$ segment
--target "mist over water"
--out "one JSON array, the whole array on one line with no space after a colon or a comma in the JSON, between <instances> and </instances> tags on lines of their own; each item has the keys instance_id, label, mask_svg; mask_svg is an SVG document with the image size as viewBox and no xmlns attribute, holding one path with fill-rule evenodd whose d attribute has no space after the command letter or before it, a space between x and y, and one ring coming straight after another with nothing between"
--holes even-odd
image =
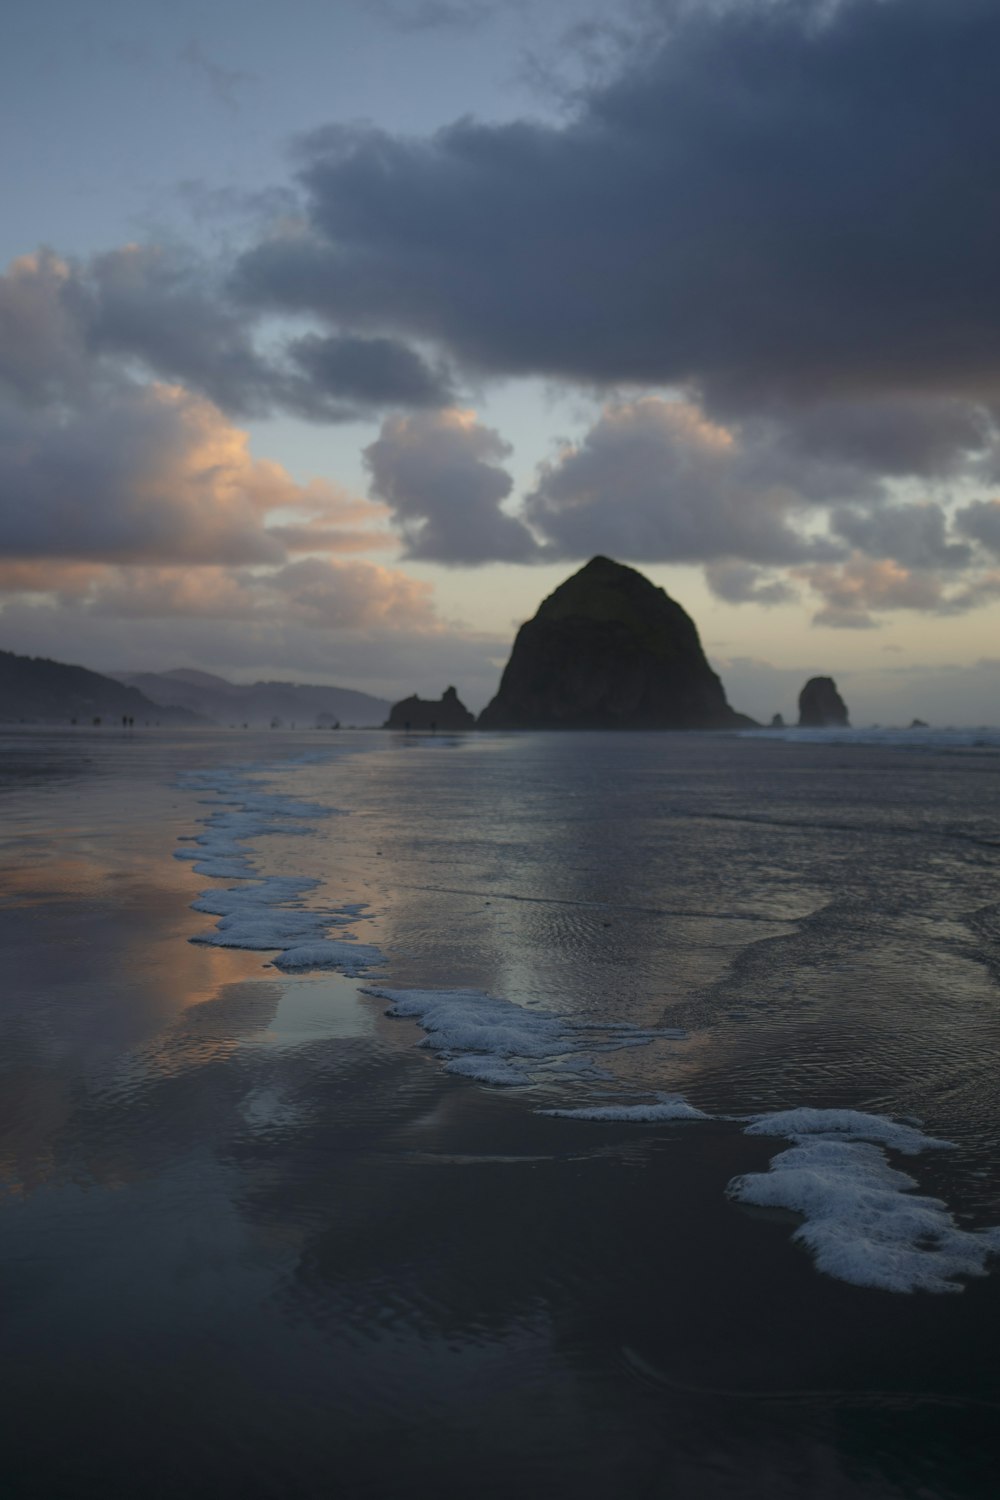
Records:
<instances>
[{"instance_id":1,"label":"mist over water","mask_svg":"<svg viewBox=\"0 0 1000 1500\"><path fill-rule=\"evenodd\" d=\"M1000 744L992 737L617 735L9 735L0 742L0 853L7 974L0 1010L0 1243L7 1289L5 1403L14 1433L4 1465L10 1495L328 1495L392 1495L418 1475L438 1493L728 1496L992 1494L1000 1381L993 1344L1000 1282L976 1235L999 1223ZM886 1283L857 1284L855 1248L889 1225ZM906 1254L942 1256L952 1254L940 1290L903 1290Z\"/></svg>"}]
</instances>

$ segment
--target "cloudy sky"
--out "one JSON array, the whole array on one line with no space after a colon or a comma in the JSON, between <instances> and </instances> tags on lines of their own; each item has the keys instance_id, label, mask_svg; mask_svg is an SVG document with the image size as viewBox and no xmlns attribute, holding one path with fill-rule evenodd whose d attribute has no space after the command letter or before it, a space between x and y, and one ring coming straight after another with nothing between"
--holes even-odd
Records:
<instances>
[{"instance_id":1,"label":"cloudy sky","mask_svg":"<svg viewBox=\"0 0 1000 1500\"><path fill-rule=\"evenodd\" d=\"M791 712L805 675L835 674L858 721L1000 722L1000 90L1000 9L995 0L577 0L492 0L197 0L37 0L7 22L0 67L0 605L0 647L115 670L195 665L243 680L266 674L355 686L392 697L455 685L474 709L491 697L515 627L561 579L598 551L638 566L689 609L735 706L758 716Z\"/></svg>"}]
</instances>

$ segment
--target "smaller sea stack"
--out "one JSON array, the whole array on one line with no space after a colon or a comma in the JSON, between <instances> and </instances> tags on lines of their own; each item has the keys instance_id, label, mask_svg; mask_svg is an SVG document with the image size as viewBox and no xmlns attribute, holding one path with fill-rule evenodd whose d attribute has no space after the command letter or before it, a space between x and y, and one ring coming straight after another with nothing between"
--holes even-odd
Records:
<instances>
[{"instance_id":1,"label":"smaller sea stack","mask_svg":"<svg viewBox=\"0 0 1000 1500\"><path fill-rule=\"evenodd\" d=\"M849 727L848 710L836 687L834 680L828 677L815 677L806 682L799 696L799 728Z\"/></svg>"},{"instance_id":2,"label":"smaller sea stack","mask_svg":"<svg viewBox=\"0 0 1000 1500\"><path fill-rule=\"evenodd\" d=\"M394 704L384 727L397 730L445 730L449 731L471 729L475 723L474 717L461 702L454 687L449 685L440 700L424 700L415 694Z\"/></svg>"}]
</instances>

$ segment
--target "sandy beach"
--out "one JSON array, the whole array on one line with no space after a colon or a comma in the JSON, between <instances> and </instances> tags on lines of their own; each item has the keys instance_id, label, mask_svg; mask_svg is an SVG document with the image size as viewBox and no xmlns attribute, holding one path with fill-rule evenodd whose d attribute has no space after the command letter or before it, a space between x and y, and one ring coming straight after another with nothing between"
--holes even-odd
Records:
<instances>
[{"instance_id":1,"label":"sandy beach","mask_svg":"<svg viewBox=\"0 0 1000 1500\"><path fill-rule=\"evenodd\" d=\"M4 1269L6 1492L11 1496L296 1496L397 1494L415 1473L438 1494L749 1496L987 1496L996 1468L998 1277L966 1277L955 1295L884 1291L824 1275L792 1234L802 1216L735 1202L726 1189L736 1175L763 1172L788 1142L747 1134L740 1113L805 1105L861 1109L951 1134L953 1150L893 1158L969 1230L997 1223L991 947L953 929L994 855L993 828L963 823L998 770L994 754L924 752L693 742L641 735L571 770L571 749L515 739L447 744L369 737L317 747L316 736L160 735L6 735L0 747L4 949L1 1244ZM184 778L248 764L285 798L320 798L340 812L299 834L246 841L267 872L323 880L307 903L362 906L355 937L387 955L378 973L280 972L269 953L189 941L215 932L216 918L190 909L200 890L229 888L173 856L212 810ZM417 1019L388 1017L372 986L482 991L538 1016L668 1033L597 1055L529 1059L530 1083L506 1088L456 1073ZM912 833L872 794L905 774L952 788L946 821ZM707 1120L560 1119L540 1112L669 1096L688 1099ZM732 837L733 804L780 763L784 779L762 826ZM824 798L850 780L858 794L824 834L800 790L825 769ZM891 892L878 868L892 839L915 849ZM924 955L902 966L902 929L919 919ZM618 792L602 780L608 754L628 763ZM881 884L879 911L863 909L853 884ZM940 902L912 907L908 881Z\"/></svg>"}]
</instances>

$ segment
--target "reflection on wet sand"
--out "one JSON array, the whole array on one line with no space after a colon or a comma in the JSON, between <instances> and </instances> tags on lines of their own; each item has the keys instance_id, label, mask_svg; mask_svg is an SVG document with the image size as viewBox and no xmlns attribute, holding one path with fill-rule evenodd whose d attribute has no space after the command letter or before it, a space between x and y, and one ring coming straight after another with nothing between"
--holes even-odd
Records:
<instances>
[{"instance_id":1,"label":"reflection on wet sand","mask_svg":"<svg viewBox=\"0 0 1000 1500\"><path fill-rule=\"evenodd\" d=\"M189 908L198 880L169 857L177 799L171 788L154 784L127 807L123 790L104 780L66 777L30 821L22 812L13 840L6 823L0 846L0 938L5 956L5 1005L0 1016L0 1041L6 1078L0 1106L5 1127L0 1132L0 1173L9 1190L22 1192L63 1177L105 1184L133 1180L140 1169L131 1158L131 1130L91 1130L99 1100L125 1102L151 1073L181 1070L238 1047L242 1029L265 1029L281 998L277 986L252 984L261 973L262 956L194 946L186 940L201 921ZM221 1004L244 987L255 996L252 1021L232 1013L228 1027L204 1028L180 1039L183 1013Z\"/></svg>"},{"instance_id":2,"label":"reflection on wet sand","mask_svg":"<svg viewBox=\"0 0 1000 1500\"><path fill-rule=\"evenodd\" d=\"M115 773L67 784L0 831L0 861L10 872L0 919L7 968L0 1012L0 1153L12 1191L0 1196L6 1356L0 1395L10 1431L1 1466L11 1500L133 1500L137 1483L157 1500L325 1500L333 1485L362 1500L386 1500L419 1483L438 1496L523 1494L598 1500L620 1493L685 1500L887 1500L920 1493L986 1500L995 1481L998 1388L994 1350L1000 1276L948 1298L888 1296L821 1276L778 1221L725 1197L734 1173L763 1172L783 1142L744 1135L734 1120L649 1125L543 1117L535 1109L592 1086L571 1078L504 1092L446 1074L414 1022L394 1019L340 974L277 975L263 954L190 944L205 917L188 904L209 882L171 854L205 811L159 760L123 753ZM740 818L694 818L691 808L775 796L772 761L732 760L699 746L594 748L628 762L614 800L608 763L584 760L574 782L569 745L536 742L472 743L439 755L384 740L367 756L273 774L291 793L351 808L314 837L268 841L268 869L322 878L324 902L370 902L372 938L392 959L385 985L468 986L571 1017L686 1026L690 1036L616 1054L609 1088L624 1094L687 1079L692 1102L733 1104L769 1090L794 1103L797 1078L835 1090L882 1090L889 1111L937 1042L946 1065L995 1055L983 961L957 911L946 933L935 918L970 869L893 871L893 849L842 831L826 835L820 860L802 828L761 834ZM812 768L781 747L784 794L806 798ZM980 1130L962 1070L948 1074L965 1119ZM908 1048L900 974L912 978L914 1046ZM616 819L638 839L610 858ZM913 943L925 960L917 980L901 966ZM984 1073L977 1088L985 1112L996 1087Z\"/></svg>"}]
</instances>

